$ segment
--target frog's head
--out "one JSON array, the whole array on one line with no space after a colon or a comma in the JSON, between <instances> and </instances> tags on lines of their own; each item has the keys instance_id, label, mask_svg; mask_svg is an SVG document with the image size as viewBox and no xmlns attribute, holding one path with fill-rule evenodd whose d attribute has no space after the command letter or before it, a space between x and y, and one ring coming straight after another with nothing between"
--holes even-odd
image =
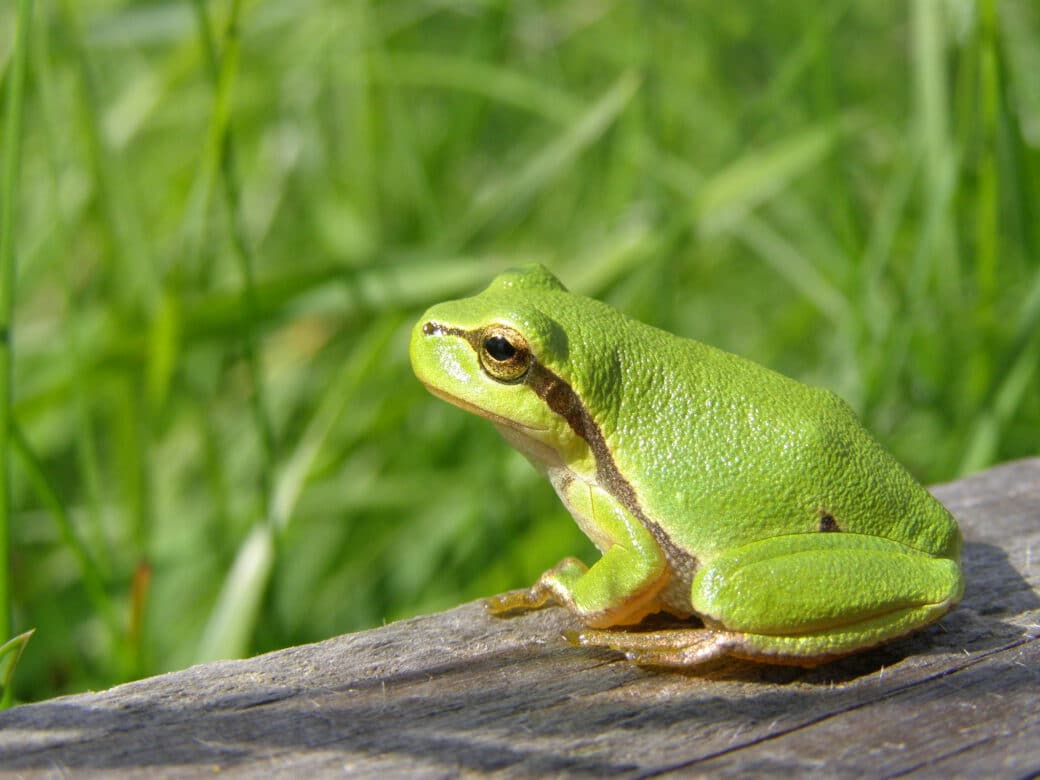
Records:
<instances>
[{"instance_id":1,"label":"frog's head","mask_svg":"<svg viewBox=\"0 0 1040 780\"><path fill-rule=\"evenodd\" d=\"M588 451L580 436L580 400L561 373L567 374L569 344L567 332L553 313L563 307L573 307L574 296L542 265L529 265L500 274L482 293L469 298L441 303L429 309L413 328L409 353L415 374L433 394L492 421L514 446L536 461L551 465L581 457Z\"/></svg>"}]
</instances>

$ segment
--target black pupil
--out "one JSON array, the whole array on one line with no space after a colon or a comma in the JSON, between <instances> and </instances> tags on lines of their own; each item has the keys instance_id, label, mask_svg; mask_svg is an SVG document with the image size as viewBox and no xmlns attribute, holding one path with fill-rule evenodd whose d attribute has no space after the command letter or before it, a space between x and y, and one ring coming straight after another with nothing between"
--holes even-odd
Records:
<instances>
[{"instance_id":1,"label":"black pupil","mask_svg":"<svg viewBox=\"0 0 1040 780\"><path fill-rule=\"evenodd\" d=\"M492 336L485 340L485 351L494 359L501 362L512 359L516 354L516 349L508 340L501 336Z\"/></svg>"}]
</instances>

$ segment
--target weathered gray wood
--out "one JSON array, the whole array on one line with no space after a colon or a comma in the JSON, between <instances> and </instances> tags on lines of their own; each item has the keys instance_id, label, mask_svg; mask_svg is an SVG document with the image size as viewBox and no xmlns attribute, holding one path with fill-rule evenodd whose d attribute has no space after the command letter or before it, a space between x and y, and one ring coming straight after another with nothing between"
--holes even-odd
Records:
<instances>
[{"instance_id":1,"label":"weathered gray wood","mask_svg":"<svg viewBox=\"0 0 1040 780\"><path fill-rule=\"evenodd\" d=\"M0 768L26 776L59 776L67 772L236 776L399 775L443 777L466 773L654 776L672 774L771 774L787 769L799 776L894 776L898 775L1024 777L1040 770L1040 458L1006 465L934 490L960 519L966 536L967 597L938 627L878 650L812 670L724 662L692 674L638 669L607 651L570 648L558 635L572 622L559 608L505 620L489 618L478 604L242 661L208 664L91 694L66 697L0 713Z\"/></svg>"}]
</instances>

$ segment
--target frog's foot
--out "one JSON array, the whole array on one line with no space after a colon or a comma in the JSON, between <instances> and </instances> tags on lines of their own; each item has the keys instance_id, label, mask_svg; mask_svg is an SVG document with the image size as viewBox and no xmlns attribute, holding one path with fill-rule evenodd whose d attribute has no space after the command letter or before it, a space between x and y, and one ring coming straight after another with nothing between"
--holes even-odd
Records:
<instances>
[{"instance_id":1,"label":"frog's foot","mask_svg":"<svg viewBox=\"0 0 1040 780\"><path fill-rule=\"evenodd\" d=\"M702 628L689 629L674 629L655 631L633 631L584 629L565 632L564 636L571 644L588 647L605 647L621 652L632 662L645 666L689 667L705 663L729 654L739 643L738 635L731 632Z\"/></svg>"},{"instance_id":2,"label":"frog's foot","mask_svg":"<svg viewBox=\"0 0 1040 780\"><path fill-rule=\"evenodd\" d=\"M573 599L569 585L588 571L588 567L581 561L572 557L564 559L553 568L543 573L535 584L530 589L511 591L485 599L485 606L494 616L513 612L535 610L553 604L571 607Z\"/></svg>"}]
</instances>

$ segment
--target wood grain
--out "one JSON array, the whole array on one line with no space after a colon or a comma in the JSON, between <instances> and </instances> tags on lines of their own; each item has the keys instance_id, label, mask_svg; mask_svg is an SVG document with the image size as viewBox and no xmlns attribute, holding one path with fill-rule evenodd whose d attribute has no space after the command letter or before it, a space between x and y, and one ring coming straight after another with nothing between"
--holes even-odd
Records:
<instances>
[{"instance_id":1,"label":"wood grain","mask_svg":"<svg viewBox=\"0 0 1040 780\"><path fill-rule=\"evenodd\" d=\"M880 649L811 670L726 661L689 674L638 668L605 651L572 648L559 635L573 622L561 609L551 609L506 620L488 617L477 603L371 630L244 660L203 665L96 693L66 697L0 712L0 770L27 777L114 773L168 777L206 775L295 777L328 775L446 777L462 774L663 776L704 774L889 777L904 775L1026 777L1040 772L1040 459L1015 462L933 490L959 518L965 534L966 597L937 627Z\"/></svg>"}]
</instances>

